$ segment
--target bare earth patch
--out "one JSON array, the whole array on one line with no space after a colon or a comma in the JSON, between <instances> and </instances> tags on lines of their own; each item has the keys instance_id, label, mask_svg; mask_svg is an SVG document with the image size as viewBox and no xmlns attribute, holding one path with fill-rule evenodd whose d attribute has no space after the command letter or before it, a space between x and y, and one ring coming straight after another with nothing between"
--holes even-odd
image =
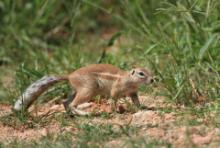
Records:
<instances>
[{"instance_id":1,"label":"bare earth patch","mask_svg":"<svg viewBox=\"0 0 220 148\"><path fill-rule=\"evenodd\" d=\"M125 112L121 114L117 113L112 113L112 111L109 103L104 101L98 103L96 102L92 102L90 107L84 110L95 112L104 112L110 114L110 117L106 118L99 116L93 116L89 118L84 118L80 119L80 122L95 124L101 123L106 124L113 124L122 126L125 125L131 125L139 128L140 129L139 133L140 137L147 137L147 138L165 141L172 144L175 147L186 147L195 146L204 147L202 146L217 147L220 143L220 128L209 126L204 124L194 125L187 125L184 123L185 117L173 111L168 112L164 112L162 109L172 108L173 110L178 109L172 104L167 102L162 98L159 97L155 98L151 96L141 96L141 102L148 107L154 109L146 109L140 110L136 112L130 112L125 110ZM77 128L74 128L74 123L70 126L64 126L57 120L55 120L52 116L47 123L39 126L31 127L21 125L18 127L14 127L13 124L8 124L1 119L11 112L11 106L6 104L0 104L0 130L1 128L0 137L0 141L9 141L15 139L32 140L36 140L43 136L53 133L54 134L59 134L66 131L73 132L77 132ZM62 104L55 104L54 102L46 103L40 107L33 107L30 109L32 118L36 117L43 121L44 120L48 120L46 118L52 115L57 115L61 114L65 115L65 111ZM109 147L120 144L120 140L118 138L117 140L109 141L108 144ZM120 103L124 108L128 107L127 104Z\"/></svg>"}]
</instances>

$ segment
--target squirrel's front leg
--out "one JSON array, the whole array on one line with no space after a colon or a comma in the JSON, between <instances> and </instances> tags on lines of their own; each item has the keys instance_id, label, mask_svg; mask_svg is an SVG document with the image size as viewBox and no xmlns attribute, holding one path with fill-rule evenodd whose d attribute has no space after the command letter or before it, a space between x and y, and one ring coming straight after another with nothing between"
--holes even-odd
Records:
<instances>
[{"instance_id":1,"label":"squirrel's front leg","mask_svg":"<svg viewBox=\"0 0 220 148\"><path fill-rule=\"evenodd\" d=\"M114 87L111 91L111 97L112 101L111 104L111 108L112 110L117 112L117 104L119 97L120 92L118 91L120 90L116 89L118 87Z\"/></svg>"},{"instance_id":2,"label":"squirrel's front leg","mask_svg":"<svg viewBox=\"0 0 220 148\"><path fill-rule=\"evenodd\" d=\"M140 104L140 103L137 93L138 92L134 92L134 93L129 94L129 96L134 104L138 107L142 106Z\"/></svg>"}]
</instances>

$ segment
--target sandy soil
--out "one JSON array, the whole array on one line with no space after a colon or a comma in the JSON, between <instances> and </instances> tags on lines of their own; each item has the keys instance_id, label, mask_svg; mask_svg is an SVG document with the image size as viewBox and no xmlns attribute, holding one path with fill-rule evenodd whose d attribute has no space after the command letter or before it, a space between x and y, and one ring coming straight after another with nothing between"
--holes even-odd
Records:
<instances>
[{"instance_id":1,"label":"sandy soil","mask_svg":"<svg viewBox=\"0 0 220 148\"><path fill-rule=\"evenodd\" d=\"M147 109L140 110L136 112L127 112L124 108L128 107L125 102L121 102L119 106L121 106L123 113L112 114L111 118L104 119L97 116L89 119L91 123L108 123L117 124L122 126L126 124L136 126L140 128L140 135L152 138L153 139L158 139L166 141L170 143L175 147L203 146L216 147L220 144L220 128L209 126L205 124L190 126L184 123L188 118L195 119L187 116L187 118L174 112L179 109L174 105L166 102L163 98L158 97L146 96L141 96L141 102L149 108ZM53 119L53 115L60 114L65 112L63 106L60 104L55 104L54 102L50 102L43 105L43 106L35 108L34 107L30 108L32 117L40 117L40 121L49 120L45 118L49 118L50 122L45 123L45 124L33 127L27 126L27 124L16 126L15 127L16 123L7 124L3 117L7 117L11 112L11 106L6 104L0 104L0 130L1 128L0 137L0 141L9 141L15 138L29 140L36 140L43 136L45 136L50 133L57 134L67 131L73 132L77 132L77 129L72 126L61 126L59 122ZM105 102L95 103L93 102L89 108L85 109L86 111L101 112L112 112L109 102ZM170 112L165 112L162 110L160 110L164 108L172 108L174 111ZM121 141L111 141L109 145L117 145Z\"/></svg>"}]
</instances>

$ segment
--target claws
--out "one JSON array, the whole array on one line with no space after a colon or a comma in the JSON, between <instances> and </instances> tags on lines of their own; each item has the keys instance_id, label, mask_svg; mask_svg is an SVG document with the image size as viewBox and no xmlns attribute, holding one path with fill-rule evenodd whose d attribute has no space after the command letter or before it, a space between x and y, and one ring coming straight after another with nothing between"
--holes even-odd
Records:
<instances>
[{"instance_id":1,"label":"claws","mask_svg":"<svg viewBox=\"0 0 220 148\"><path fill-rule=\"evenodd\" d=\"M87 116L91 114L92 113L87 112L74 108L73 107L72 112L73 112L78 115L85 116Z\"/></svg>"},{"instance_id":2,"label":"claws","mask_svg":"<svg viewBox=\"0 0 220 148\"><path fill-rule=\"evenodd\" d=\"M65 111L71 116L75 116L77 115L84 116L88 116L92 114L90 112L86 112L75 108L71 108L73 109L69 109Z\"/></svg>"}]
</instances>

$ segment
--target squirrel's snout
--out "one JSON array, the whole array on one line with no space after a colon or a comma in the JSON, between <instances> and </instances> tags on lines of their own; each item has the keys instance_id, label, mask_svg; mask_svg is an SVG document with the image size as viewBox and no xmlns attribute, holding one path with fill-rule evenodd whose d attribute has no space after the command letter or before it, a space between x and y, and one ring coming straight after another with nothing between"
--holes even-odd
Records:
<instances>
[{"instance_id":1,"label":"squirrel's snout","mask_svg":"<svg viewBox=\"0 0 220 148\"><path fill-rule=\"evenodd\" d=\"M157 81L155 77L151 77L153 78L148 78L148 81L147 79L146 84L151 84L156 82Z\"/></svg>"},{"instance_id":2,"label":"squirrel's snout","mask_svg":"<svg viewBox=\"0 0 220 148\"><path fill-rule=\"evenodd\" d=\"M155 81L153 77L150 81L150 83L154 83Z\"/></svg>"}]
</instances>

